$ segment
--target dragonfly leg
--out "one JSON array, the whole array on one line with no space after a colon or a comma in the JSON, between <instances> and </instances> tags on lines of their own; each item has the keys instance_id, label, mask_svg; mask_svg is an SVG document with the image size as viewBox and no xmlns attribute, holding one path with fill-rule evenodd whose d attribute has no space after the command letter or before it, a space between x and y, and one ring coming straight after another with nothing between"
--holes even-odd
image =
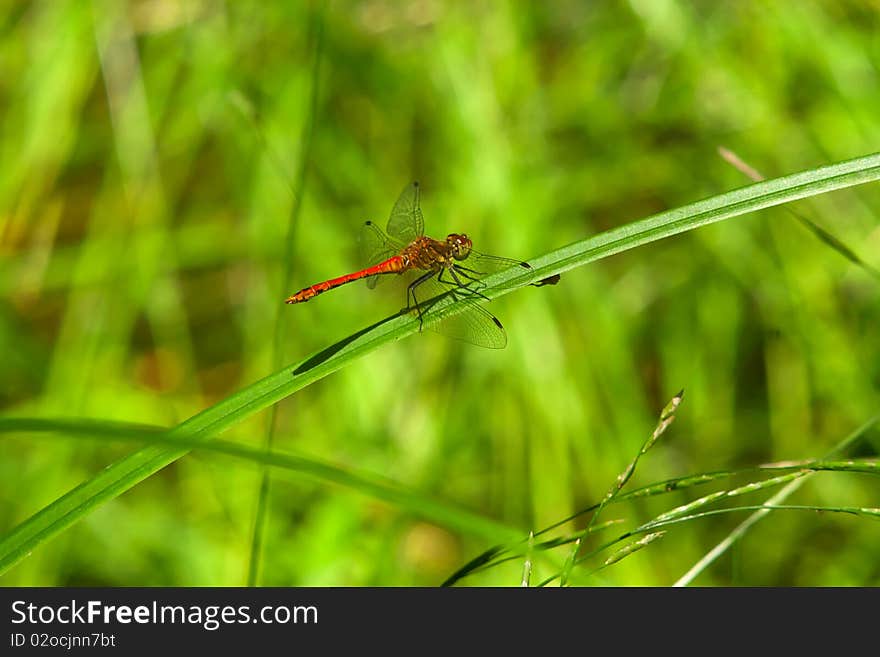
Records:
<instances>
[{"instance_id":1,"label":"dragonfly leg","mask_svg":"<svg viewBox=\"0 0 880 657\"><path fill-rule=\"evenodd\" d=\"M453 278L455 283L458 287L466 289L471 293L488 301L490 300L488 297L477 290L469 287L471 283L477 283L478 287L482 283L482 287L486 287L485 284L464 271L460 267L457 266L449 268L449 273ZM460 273L463 278L466 278L470 283L464 283L459 276ZM442 281L442 271L441 276L437 279L440 281L449 284L449 281ZM473 270L465 270L469 272Z\"/></svg>"},{"instance_id":2,"label":"dragonfly leg","mask_svg":"<svg viewBox=\"0 0 880 657\"><path fill-rule=\"evenodd\" d=\"M482 281L477 277L486 275L485 272L482 272L468 268L458 264L456 264L453 269L454 272L459 274L470 281L477 284L478 287L486 287L486 283Z\"/></svg>"},{"instance_id":3,"label":"dragonfly leg","mask_svg":"<svg viewBox=\"0 0 880 657\"><path fill-rule=\"evenodd\" d=\"M483 272L466 267L460 264L456 263L454 268L461 272L467 272L476 276L482 276L487 274L487 272ZM478 280L474 277L470 277L474 280Z\"/></svg>"},{"instance_id":4,"label":"dragonfly leg","mask_svg":"<svg viewBox=\"0 0 880 657\"><path fill-rule=\"evenodd\" d=\"M476 290L481 289L488 287L486 283L476 277L484 275L484 273L456 264L452 271L455 279L458 284L484 299L489 300L486 296ZM462 284L455 274L459 274L470 282L467 284ZM474 288L470 288L471 284L473 284Z\"/></svg>"},{"instance_id":5,"label":"dragonfly leg","mask_svg":"<svg viewBox=\"0 0 880 657\"><path fill-rule=\"evenodd\" d=\"M407 303L410 308L414 307L418 314L420 327L419 325L420 333L423 327L423 314L420 306L417 300L415 292L417 287L431 278L435 275L435 271L431 270L424 274L408 285L407 299ZM410 297L412 297L412 306L409 306Z\"/></svg>"}]
</instances>

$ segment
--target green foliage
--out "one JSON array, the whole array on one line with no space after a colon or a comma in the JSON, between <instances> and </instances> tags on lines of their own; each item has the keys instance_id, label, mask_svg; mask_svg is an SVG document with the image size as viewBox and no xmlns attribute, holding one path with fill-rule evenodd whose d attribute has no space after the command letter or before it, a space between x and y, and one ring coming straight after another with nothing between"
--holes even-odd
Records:
<instances>
[{"instance_id":1,"label":"green foliage","mask_svg":"<svg viewBox=\"0 0 880 657\"><path fill-rule=\"evenodd\" d=\"M0 328L0 584L332 584L549 584L749 584L828 585L877 584L876 423L880 368L877 210L880 142L880 76L873 48L879 18L860 3L489 3L416 2L280 3L92 2L49 0L1 9ZM493 277L485 294L509 333L506 350L481 350L418 330L418 321L403 313L403 287L348 285L301 306L283 306L288 293L357 266L354 238L365 218L382 224L401 186L420 179L428 234L467 231L478 250L530 261ZM674 422L647 454L636 457L666 402L682 386L688 390ZM769 177L754 185L716 154L724 145ZM562 271L556 286L527 286ZM455 301L431 309L442 314L463 310ZM847 434L846 450L828 455Z\"/></svg>"}]
</instances>

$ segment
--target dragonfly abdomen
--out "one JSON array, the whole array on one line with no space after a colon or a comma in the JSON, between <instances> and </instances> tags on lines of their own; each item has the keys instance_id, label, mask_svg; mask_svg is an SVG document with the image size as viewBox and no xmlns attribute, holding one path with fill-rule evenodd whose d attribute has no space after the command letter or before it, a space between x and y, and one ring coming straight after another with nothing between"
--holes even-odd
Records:
<instances>
[{"instance_id":1,"label":"dragonfly abdomen","mask_svg":"<svg viewBox=\"0 0 880 657\"><path fill-rule=\"evenodd\" d=\"M309 286L297 292L286 299L285 303L292 304L305 302L322 293L350 282L373 276L385 274L398 273L405 271L407 267L402 257L398 255L388 259L378 264L365 269Z\"/></svg>"}]
</instances>

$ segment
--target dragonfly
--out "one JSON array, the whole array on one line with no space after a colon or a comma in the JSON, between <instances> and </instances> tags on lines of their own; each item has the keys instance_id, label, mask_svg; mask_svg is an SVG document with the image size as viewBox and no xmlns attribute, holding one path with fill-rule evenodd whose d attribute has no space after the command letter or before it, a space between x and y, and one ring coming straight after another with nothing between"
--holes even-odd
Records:
<instances>
[{"instance_id":1,"label":"dragonfly","mask_svg":"<svg viewBox=\"0 0 880 657\"><path fill-rule=\"evenodd\" d=\"M408 285L405 311L418 316L421 330L426 321L429 328L449 337L487 348L503 348L508 340L501 321L477 302L490 299L481 292L486 286L482 279L491 274L515 266L532 269L527 262L480 253L473 249L472 241L465 233L449 233L443 241L424 236L424 220L420 205L420 186L416 181L404 188L393 208L384 232L371 221L365 222L361 232L361 252L366 266L360 270L306 287L287 298L285 302L289 304L303 303L327 291L354 281L365 279L370 288L374 288L379 280L394 275L412 273L416 276ZM463 302L466 308L462 313L443 316L443 307L431 318L425 316L435 304L448 297Z\"/></svg>"}]
</instances>

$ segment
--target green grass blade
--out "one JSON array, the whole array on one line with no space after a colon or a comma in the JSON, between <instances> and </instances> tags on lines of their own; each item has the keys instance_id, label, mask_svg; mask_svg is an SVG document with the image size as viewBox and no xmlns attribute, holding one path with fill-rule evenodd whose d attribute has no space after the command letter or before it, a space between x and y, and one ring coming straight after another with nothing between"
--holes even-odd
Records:
<instances>
[{"instance_id":1,"label":"green grass blade","mask_svg":"<svg viewBox=\"0 0 880 657\"><path fill-rule=\"evenodd\" d=\"M246 445L220 439L204 442L183 438L172 438L159 427L93 420L48 420L37 418L0 418L0 434L51 434L89 439L142 442L208 452L247 461L255 465L273 468L337 485L395 506L437 524L491 540L512 540L521 533L516 529L457 506L406 488L389 479L375 474L359 472L317 459L289 452L259 449ZM12 565L0 560L0 575Z\"/></svg>"},{"instance_id":2,"label":"green grass blade","mask_svg":"<svg viewBox=\"0 0 880 657\"><path fill-rule=\"evenodd\" d=\"M602 258L705 225L795 200L880 179L880 153L759 183L625 225L560 249L530 261L532 269L513 267L486 280L490 287L482 291L488 298L498 297L514 289ZM358 357L419 330L418 318L398 313L350 336L298 363L272 374L186 420L168 433L171 438L186 438L192 445L202 442L344 366ZM0 572L10 568L39 545L87 515L90 511L127 490L188 452L189 446L151 445L118 460L42 509L0 538ZM449 314L466 309L466 303L444 298L429 311L427 321L436 313Z\"/></svg>"},{"instance_id":3,"label":"green grass blade","mask_svg":"<svg viewBox=\"0 0 880 657\"><path fill-rule=\"evenodd\" d=\"M535 282L555 273L560 273L584 264L699 227L766 208L843 188L880 180L880 152L867 156L755 184L669 211L607 231L591 238L560 249L537 259L529 261L534 269L526 276L520 276L517 281Z\"/></svg>"},{"instance_id":4,"label":"green grass blade","mask_svg":"<svg viewBox=\"0 0 880 657\"><path fill-rule=\"evenodd\" d=\"M616 563L647 546L665 535L665 531L661 531L649 534L619 549L604 561L602 568L607 567Z\"/></svg>"},{"instance_id":5,"label":"green grass blade","mask_svg":"<svg viewBox=\"0 0 880 657\"><path fill-rule=\"evenodd\" d=\"M770 512L766 510L757 510L733 530L694 564L684 575L677 580L674 586L687 586L702 572L742 537L750 531L752 527ZM824 458L829 459L841 453L850 446L860 440L880 422L880 413L871 418L845 438L826 454ZM780 491L765 503L769 505L777 505L783 502L801 487L808 477L803 477L789 483Z\"/></svg>"},{"instance_id":6,"label":"green grass blade","mask_svg":"<svg viewBox=\"0 0 880 657\"><path fill-rule=\"evenodd\" d=\"M613 504L632 501L638 498L662 495L703 485L720 480L745 475L753 475L763 472L791 472L781 478L775 478L756 482L732 491L713 493L687 505L689 510L704 505L708 499L713 501L727 497L732 493L753 492L793 480L783 490L789 495L792 484L799 485L802 477L814 472L856 472L866 474L880 474L880 461L873 459L851 459L843 461L825 460L776 463L731 470L694 474L652 483L619 495L609 502ZM455 571L443 585L451 585L473 573L501 563L508 558L507 554L520 555L523 550L523 540L519 539L508 544L496 545L488 549ZM880 422L880 415L876 415L863 424L843 440L826 455L826 459L841 453L860 440L864 439ZM602 503L595 503L532 533L536 537L540 537L599 508ZM582 534L578 533L568 538L558 538L536 544L536 548L544 550L572 543ZM648 531L655 527L656 518L633 532ZM680 515L669 512L663 516L676 517ZM628 538L628 533L621 538Z\"/></svg>"},{"instance_id":7,"label":"green grass blade","mask_svg":"<svg viewBox=\"0 0 880 657\"><path fill-rule=\"evenodd\" d=\"M871 265L858 255L855 250L829 231L807 217L793 210L788 209L792 216L796 219L819 240L837 252L856 266L875 278L880 279L880 271ZM722 158L757 183L766 179L762 174L742 160L738 155L723 147L719 147L718 152Z\"/></svg>"},{"instance_id":8,"label":"green grass blade","mask_svg":"<svg viewBox=\"0 0 880 657\"><path fill-rule=\"evenodd\" d=\"M623 471L618 475L617 479L601 501L582 534L582 538L586 539L597 519L606 505L612 502L633 475L641 457L646 454L675 419L675 413L683 398L684 390L680 390L667 404L662 410L657 424L652 433L644 442L641 448L634 458ZM560 586L565 586L576 560L581 541L578 540L565 565L560 578Z\"/></svg>"}]
</instances>

